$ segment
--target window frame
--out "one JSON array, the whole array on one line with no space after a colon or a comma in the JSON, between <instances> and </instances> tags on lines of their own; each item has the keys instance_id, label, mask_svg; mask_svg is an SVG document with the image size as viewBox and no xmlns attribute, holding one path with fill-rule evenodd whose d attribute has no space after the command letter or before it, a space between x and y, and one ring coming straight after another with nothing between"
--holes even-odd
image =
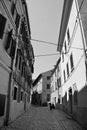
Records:
<instances>
[{"instance_id":1,"label":"window frame","mask_svg":"<svg viewBox=\"0 0 87 130\"><path fill-rule=\"evenodd\" d=\"M73 54L71 52L70 58L70 62L71 68L71 73L74 69L74 65Z\"/></svg>"}]
</instances>

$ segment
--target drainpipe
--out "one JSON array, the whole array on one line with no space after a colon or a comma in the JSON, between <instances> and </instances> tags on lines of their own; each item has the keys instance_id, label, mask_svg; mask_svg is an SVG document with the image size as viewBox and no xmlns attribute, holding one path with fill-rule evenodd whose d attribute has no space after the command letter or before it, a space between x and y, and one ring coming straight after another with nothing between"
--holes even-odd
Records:
<instances>
[{"instance_id":1,"label":"drainpipe","mask_svg":"<svg viewBox=\"0 0 87 130\"><path fill-rule=\"evenodd\" d=\"M7 101L6 112L6 116L4 121L4 125L7 126L8 126L9 121L10 109L10 100L11 96L10 98L11 92L11 87L12 79L13 65L13 57L11 60L11 65L10 69L11 71L9 75L8 89L7 94Z\"/></svg>"}]
</instances>

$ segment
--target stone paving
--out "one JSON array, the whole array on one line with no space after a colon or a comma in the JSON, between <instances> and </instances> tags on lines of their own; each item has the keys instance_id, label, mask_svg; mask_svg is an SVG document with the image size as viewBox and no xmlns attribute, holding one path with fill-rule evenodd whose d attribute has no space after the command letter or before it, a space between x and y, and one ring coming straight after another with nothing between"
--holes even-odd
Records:
<instances>
[{"instance_id":1,"label":"stone paving","mask_svg":"<svg viewBox=\"0 0 87 130\"><path fill-rule=\"evenodd\" d=\"M63 112L59 110L52 110L50 111L48 107L40 107L30 106L29 110L26 112L20 117L15 121L12 123L7 127L2 128L1 130L83 130L79 124L78 124L74 121L66 114Z\"/></svg>"}]
</instances>

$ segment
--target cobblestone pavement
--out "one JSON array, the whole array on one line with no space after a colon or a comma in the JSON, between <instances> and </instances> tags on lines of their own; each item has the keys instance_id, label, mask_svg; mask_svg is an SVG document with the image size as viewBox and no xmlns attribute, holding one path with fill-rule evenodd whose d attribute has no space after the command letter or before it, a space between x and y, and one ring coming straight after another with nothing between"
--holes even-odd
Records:
<instances>
[{"instance_id":1,"label":"cobblestone pavement","mask_svg":"<svg viewBox=\"0 0 87 130\"><path fill-rule=\"evenodd\" d=\"M1 130L83 130L79 124L78 124L74 121L67 115L63 112L59 110L52 110L50 111L48 107L40 107L30 106L29 110L26 112L20 117L15 121L12 123L7 127L2 128Z\"/></svg>"}]
</instances>

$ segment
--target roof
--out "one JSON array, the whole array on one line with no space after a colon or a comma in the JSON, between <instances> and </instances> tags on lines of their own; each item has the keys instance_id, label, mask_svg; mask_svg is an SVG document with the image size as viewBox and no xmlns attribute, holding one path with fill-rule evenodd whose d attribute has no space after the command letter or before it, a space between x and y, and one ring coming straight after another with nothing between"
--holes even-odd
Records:
<instances>
[{"instance_id":1,"label":"roof","mask_svg":"<svg viewBox=\"0 0 87 130\"><path fill-rule=\"evenodd\" d=\"M39 74L38 76L34 81L32 85L34 86L39 82L42 77L42 74Z\"/></svg>"},{"instance_id":2,"label":"roof","mask_svg":"<svg viewBox=\"0 0 87 130\"><path fill-rule=\"evenodd\" d=\"M57 51L60 51L60 53L63 45L63 43L64 39L67 26L69 18L72 5L73 0L64 0L63 9L61 21L60 29L58 41Z\"/></svg>"},{"instance_id":3,"label":"roof","mask_svg":"<svg viewBox=\"0 0 87 130\"><path fill-rule=\"evenodd\" d=\"M50 72L50 73L54 70L53 69L40 73L43 75Z\"/></svg>"}]
</instances>

